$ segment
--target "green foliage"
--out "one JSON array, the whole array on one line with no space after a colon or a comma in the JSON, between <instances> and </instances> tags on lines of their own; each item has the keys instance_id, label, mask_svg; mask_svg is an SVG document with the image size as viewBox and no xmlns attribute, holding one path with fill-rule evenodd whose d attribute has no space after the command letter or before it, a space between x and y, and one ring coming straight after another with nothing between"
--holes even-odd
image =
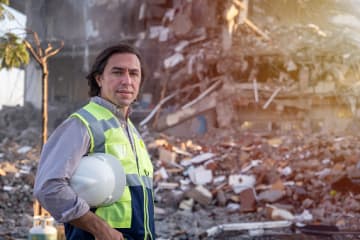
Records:
<instances>
[{"instance_id":1,"label":"green foliage","mask_svg":"<svg viewBox=\"0 0 360 240\"><path fill-rule=\"evenodd\" d=\"M0 56L1 58L0 69L4 68L9 69L13 67L19 67L23 64L28 64L30 57L25 45L24 44L15 34L10 33L6 33L3 37L0 37Z\"/></svg>"},{"instance_id":2,"label":"green foliage","mask_svg":"<svg viewBox=\"0 0 360 240\"><path fill-rule=\"evenodd\" d=\"M9 5L9 0L0 0L0 20L3 20L5 16L6 13L4 8L3 5L3 4L5 5Z\"/></svg>"},{"instance_id":3,"label":"green foliage","mask_svg":"<svg viewBox=\"0 0 360 240\"><path fill-rule=\"evenodd\" d=\"M19 67L23 64L27 64L30 57L25 45L22 40L18 38L15 34L11 33L6 33L5 35L0 37L0 69L4 68L8 69L14 67ZM0 0L0 20L2 20L6 17L11 17L11 14L8 13L4 7L4 5L9 5L9 0Z\"/></svg>"}]
</instances>

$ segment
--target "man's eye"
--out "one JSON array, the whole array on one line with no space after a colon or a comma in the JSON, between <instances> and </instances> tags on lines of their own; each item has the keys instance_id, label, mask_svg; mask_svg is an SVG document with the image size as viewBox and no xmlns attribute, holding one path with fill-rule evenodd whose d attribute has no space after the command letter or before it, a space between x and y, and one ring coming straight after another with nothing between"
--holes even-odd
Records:
<instances>
[{"instance_id":1,"label":"man's eye","mask_svg":"<svg viewBox=\"0 0 360 240\"><path fill-rule=\"evenodd\" d=\"M131 70L130 75L133 76L139 76L139 72L136 71L132 72Z\"/></svg>"}]
</instances>

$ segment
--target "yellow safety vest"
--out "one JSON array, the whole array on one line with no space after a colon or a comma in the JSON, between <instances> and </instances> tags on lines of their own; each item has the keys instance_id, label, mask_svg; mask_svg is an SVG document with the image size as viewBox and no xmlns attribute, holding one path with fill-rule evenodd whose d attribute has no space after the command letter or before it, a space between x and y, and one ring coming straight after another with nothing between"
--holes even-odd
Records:
<instances>
[{"instance_id":1,"label":"yellow safety vest","mask_svg":"<svg viewBox=\"0 0 360 240\"><path fill-rule=\"evenodd\" d=\"M154 218L153 191L153 167L145 145L141 137L129 119L127 119L127 124L121 124L115 115L108 109L92 101L70 116L79 118L84 123L88 130L91 140L89 153L99 152L111 154L118 158L124 168L126 175L126 186L122 197L110 206L100 207L95 210L95 214L105 220L111 227L119 229L122 232L130 235L136 239L155 239Z\"/></svg>"}]
</instances>

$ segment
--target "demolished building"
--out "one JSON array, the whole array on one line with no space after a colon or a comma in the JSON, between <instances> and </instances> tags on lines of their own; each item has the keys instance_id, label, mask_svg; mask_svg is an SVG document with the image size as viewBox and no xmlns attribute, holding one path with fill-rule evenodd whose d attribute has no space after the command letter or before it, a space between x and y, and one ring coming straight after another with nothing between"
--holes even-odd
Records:
<instances>
[{"instance_id":1,"label":"demolished building","mask_svg":"<svg viewBox=\"0 0 360 240\"><path fill-rule=\"evenodd\" d=\"M164 45L167 49L161 68L155 74L159 81L158 91L162 92L160 99L179 91L170 101L170 106L176 106L177 111L164 109L171 112L154 124L156 129L163 130L210 109L215 110L215 121L217 127L247 127L257 125L262 128L287 130L298 127L312 128L316 130L333 131L349 130L350 125L356 124L358 93L358 39L356 33L357 10L352 10L356 1L345 2L331 1L312 2L308 1L256 1L188 2L184 1L165 12L158 25L150 26L150 38Z\"/></svg>"},{"instance_id":2,"label":"demolished building","mask_svg":"<svg viewBox=\"0 0 360 240\"><path fill-rule=\"evenodd\" d=\"M148 79L139 100L141 109L138 119L143 118L161 101L159 109L163 116L157 113L148 120L155 129L164 130L194 116L206 114L196 118L197 126L205 123L223 128L233 122L244 128L255 125L271 129L299 127L311 127L317 130L346 130L357 116L357 101L359 89L357 82L358 70L358 37L356 32L359 26L355 1L276 1L182 1L150 0L132 2L102 1L98 3L63 1L60 5L50 1L29 1L26 6L29 27L39 33L42 39L63 39L66 47L50 62L49 99L53 115L60 119L51 119L50 124L55 125L68 113L80 106L87 98L87 87L84 77L94 55L102 46L114 43L122 39L132 42L141 48L148 63ZM27 100L39 107L39 71L33 63L27 70ZM61 19L66 10L68 18ZM107 25L110 20L119 24ZM209 104L201 106L201 100ZM76 25L66 24L75 21ZM121 14L113 18L120 10ZM282 124L277 123L281 118Z\"/></svg>"}]
</instances>

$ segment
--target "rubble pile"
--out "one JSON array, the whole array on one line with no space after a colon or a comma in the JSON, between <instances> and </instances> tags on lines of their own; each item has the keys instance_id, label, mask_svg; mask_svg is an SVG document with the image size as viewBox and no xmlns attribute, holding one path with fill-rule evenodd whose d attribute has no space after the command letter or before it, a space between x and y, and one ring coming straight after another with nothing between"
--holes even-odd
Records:
<instances>
[{"instance_id":1,"label":"rubble pile","mask_svg":"<svg viewBox=\"0 0 360 240\"><path fill-rule=\"evenodd\" d=\"M217 1L183 1L175 2L163 0L155 0L144 3L145 14L140 15L146 19L148 30L143 41L162 45L160 64L151 77L159 83L157 96L152 97L160 102L157 110L164 109L163 114L154 120L153 126L158 130L164 130L211 109L216 112L218 127L224 127L241 122L246 118L240 115L246 109L252 107L289 117L297 110L297 115L291 118L302 120L307 116L309 124L328 121L329 115L322 113L318 116L319 109L330 108L335 109L336 115L343 115L347 118L356 117L360 89L357 83L359 57L357 44L341 32L341 27L314 24L308 19L291 19L291 13L303 14L318 24L325 21L316 21L316 19L331 19L341 15L342 3L329 2L323 5L308 1L294 1L282 2L273 7L262 1L241 1L237 0ZM283 17L283 23L279 19L279 14L286 16L290 19ZM337 14L329 16L329 9ZM347 127L339 126L342 130Z\"/></svg>"},{"instance_id":2,"label":"rubble pile","mask_svg":"<svg viewBox=\"0 0 360 240\"><path fill-rule=\"evenodd\" d=\"M180 140L163 135L151 140L148 145L153 157L156 168L155 181L156 203L160 229L159 235L165 238L170 236L183 235L183 239L197 239L203 231L217 224L244 222L285 220L307 224L321 224L346 229L358 230L360 206L359 202L360 194L359 136L337 136L318 133L306 134L299 132L280 136L273 133L260 133L225 131L218 131L195 141L187 139ZM185 218L193 215L197 217L188 219L190 225L165 224L172 218Z\"/></svg>"},{"instance_id":3,"label":"rubble pile","mask_svg":"<svg viewBox=\"0 0 360 240\"><path fill-rule=\"evenodd\" d=\"M35 146L40 144L41 138L38 138L41 126L41 114L39 110L35 109L33 105L27 102L23 107L19 106L13 107L5 106L1 109L0 114L0 144L4 144L10 140L15 141L19 144L24 145Z\"/></svg>"},{"instance_id":4,"label":"rubble pile","mask_svg":"<svg viewBox=\"0 0 360 240\"><path fill-rule=\"evenodd\" d=\"M153 161L155 169L154 179L157 233L160 239L200 239L208 228L223 224L284 220L295 222L330 225L343 229L357 230L359 225L360 167L358 161L360 154L359 137L355 135L346 135L340 136L303 130L282 135L274 131L266 132L237 131L233 129L215 129L198 138L180 138L158 133L144 131L143 134ZM25 145L15 136L3 138L0 147L0 239L26 239L28 231L32 225L32 188L40 151L39 145ZM35 138L33 134L27 135L24 139L33 138L32 143L37 142L41 135L39 130ZM30 126L21 132L29 132ZM14 116L18 111L13 111Z\"/></svg>"},{"instance_id":5,"label":"rubble pile","mask_svg":"<svg viewBox=\"0 0 360 240\"><path fill-rule=\"evenodd\" d=\"M41 134L40 127L41 120L40 111L36 110L31 104L27 104L23 107L4 107L0 112L0 239L26 239L29 230L32 226L33 220L33 210L32 206L33 202L32 190L40 151Z\"/></svg>"}]
</instances>

